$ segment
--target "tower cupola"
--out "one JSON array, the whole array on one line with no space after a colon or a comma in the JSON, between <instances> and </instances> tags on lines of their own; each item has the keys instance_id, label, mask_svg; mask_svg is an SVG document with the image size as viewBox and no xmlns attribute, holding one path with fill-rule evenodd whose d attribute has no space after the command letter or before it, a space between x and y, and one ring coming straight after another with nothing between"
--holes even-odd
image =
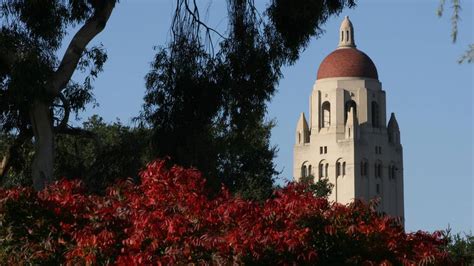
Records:
<instances>
[{"instance_id":1,"label":"tower cupola","mask_svg":"<svg viewBox=\"0 0 474 266\"><path fill-rule=\"evenodd\" d=\"M356 47L354 37L354 31L353 26L347 15L342 22L340 27L339 42L338 49L343 48L354 48Z\"/></svg>"},{"instance_id":2,"label":"tower cupola","mask_svg":"<svg viewBox=\"0 0 474 266\"><path fill-rule=\"evenodd\" d=\"M354 31L352 23L346 15L340 26L339 39L339 46L325 58L320 65L317 75L317 79L333 78L338 77L357 77L378 79L378 75L376 67L372 60L364 53L356 48L354 37Z\"/></svg>"}]
</instances>

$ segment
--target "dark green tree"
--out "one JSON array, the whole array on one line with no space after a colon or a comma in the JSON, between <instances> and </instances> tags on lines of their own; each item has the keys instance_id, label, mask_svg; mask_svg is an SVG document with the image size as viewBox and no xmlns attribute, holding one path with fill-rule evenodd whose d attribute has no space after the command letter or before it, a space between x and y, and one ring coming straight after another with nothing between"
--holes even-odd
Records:
<instances>
[{"instance_id":1,"label":"dark green tree","mask_svg":"<svg viewBox=\"0 0 474 266\"><path fill-rule=\"evenodd\" d=\"M90 135L78 135L60 134L56 135L56 145L54 175L54 179L65 178L78 178L84 181L90 192L102 193L105 187L120 178L129 178L136 179L138 173L152 158L148 157L149 149L150 130L146 128L125 126L119 121L107 125L101 118L96 115L83 122L82 130ZM7 176L0 183L5 187L19 186L31 184L30 174L32 158L34 152L33 145L29 142L16 149L12 161L12 165L4 175ZM0 140L0 153L4 153L14 140L4 135Z\"/></svg>"},{"instance_id":2,"label":"dark green tree","mask_svg":"<svg viewBox=\"0 0 474 266\"><path fill-rule=\"evenodd\" d=\"M153 149L156 156L170 156L173 162L186 166L193 166L204 172L206 176L214 176L234 191L245 197L261 199L270 195L273 179L277 173L273 160L276 154L276 148L270 145L270 135L273 122L266 120L267 104L275 92L284 65L290 65L298 59L299 53L308 43L311 37L322 34L321 27L331 15L339 14L346 6L352 7L355 3L350 0L324 1L306 1L272 0L263 14L258 11L253 0L228 0L228 34L224 36L209 27L200 20L199 9L192 0L178 0L172 26L172 40L168 46L159 50L147 79L147 91L141 119L153 128ZM211 37L219 38L217 46Z\"/></svg>"},{"instance_id":3,"label":"dark green tree","mask_svg":"<svg viewBox=\"0 0 474 266\"><path fill-rule=\"evenodd\" d=\"M215 63L205 52L198 42L189 37L192 35L182 33L178 38L165 49L159 50L152 65L152 70L146 77L148 92L145 98L144 110L142 114L143 120L153 128L152 153L155 157L169 157L174 159L180 158L174 161L186 166L195 166L205 173L215 173L217 154L213 125L215 116L221 103L221 90L214 79Z\"/></svg>"},{"instance_id":4,"label":"dark green tree","mask_svg":"<svg viewBox=\"0 0 474 266\"><path fill-rule=\"evenodd\" d=\"M321 178L317 181L315 181L314 175L311 175L303 177L298 181L307 185L308 190L312 191L317 197L322 197L327 198L331 193L334 186L334 185L330 183L328 178Z\"/></svg>"},{"instance_id":5,"label":"dark green tree","mask_svg":"<svg viewBox=\"0 0 474 266\"><path fill-rule=\"evenodd\" d=\"M107 56L101 47L86 48L91 40L103 30L116 4L116 0L51 0L47 1L37 0L0 0L0 33L0 132L14 139L7 151L4 169L8 169L11 165L10 159L15 157L10 155L14 150L33 140L34 152L31 169L32 182L35 189L41 189L53 180L55 142L55 135L62 133L81 135L83 131L68 126L69 116L82 110L86 104L93 101L91 82L101 70ZM58 50L65 44L63 40L70 28L78 28L62 57L57 56ZM71 78L76 69L84 72L87 76L83 82L73 82Z\"/></svg>"},{"instance_id":6,"label":"dark green tree","mask_svg":"<svg viewBox=\"0 0 474 266\"><path fill-rule=\"evenodd\" d=\"M24 141L20 142L16 136L12 134L0 133L0 154L5 154L0 165L0 186L7 188L17 186L27 186L32 184L31 176L31 162L33 157L34 149L32 141Z\"/></svg>"},{"instance_id":7,"label":"dark green tree","mask_svg":"<svg viewBox=\"0 0 474 266\"><path fill-rule=\"evenodd\" d=\"M125 126L119 121L107 125L101 118L96 115L91 117L88 121L84 122L82 128L92 133L94 137L67 135L63 134L57 136L56 140L57 146L56 152L55 177L79 178L83 180L91 192L102 192L104 188L111 184L119 178L131 178L136 181L139 172L151 158L148 156L149 148L150 130L142 127L133 127Z\"/></svg>"},{"instance_id":8,"label":"dark green tree","mask_svg":"<svg viewBox=\"0 0 474 266\"><path fill-rule=\"evenodd\" d=\"M451 228L449 228L443 232L446 240L446 249L449 253L455 265L464 265L469 266L474 265L474 237L471 233L462 235L458 233L459 234L454 234L451 232Z\"/></svg>"}]
</instances>

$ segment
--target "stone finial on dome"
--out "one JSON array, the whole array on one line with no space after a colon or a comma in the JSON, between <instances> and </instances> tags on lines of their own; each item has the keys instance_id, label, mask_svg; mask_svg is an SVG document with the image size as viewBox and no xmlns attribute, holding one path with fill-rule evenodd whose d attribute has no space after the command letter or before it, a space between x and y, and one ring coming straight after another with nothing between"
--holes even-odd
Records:
<instances>
[{"instance_id":1,"label":"stone finial on dome","mask_svg":"<svg viewBox=\"0 0 474 266\"><path fill-rule=\"evenodd\" d=\"M354 31L353 26L348 16L345 16L345 17L341 24L340 28L339 39L339 43L338 48L347 48L351 47L354 48L356 47L354 37Z\"/></svg>"}]
</instances>

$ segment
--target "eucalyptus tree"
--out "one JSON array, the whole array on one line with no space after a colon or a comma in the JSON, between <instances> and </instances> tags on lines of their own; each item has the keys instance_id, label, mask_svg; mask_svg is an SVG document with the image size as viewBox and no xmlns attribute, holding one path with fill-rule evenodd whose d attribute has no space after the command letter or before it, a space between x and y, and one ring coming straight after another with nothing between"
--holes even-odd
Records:
<instances>
[{"instance_id":1,"label":"eucalyptus tree","mask_svg":"<svg viewBox=\"0 0 474 266\"><path fill-rule=\"evenodd\" d=\"M104 29L116 5L117 0L0 0L0 11L1 26L0 33L0 129L3 134L8 134L14 138L2 163L3 172L10 166L11 152L26 142L33 141L34 147L34 156L32 164L32 176L34 189L39 190L52 181L54 161L55 134L89 134L84 131L68 125L70 114L76 113L94 100L91 93L93 80L101 70L107 57L102 46L88 47L89 43ZM85 72L85 79L79 83L70 79L76 70ZM71 39L67 44L64 39L69 31L76 31ZM57 56L62 47L66 47L64 55Z\"/></svg>"}]
</instances>

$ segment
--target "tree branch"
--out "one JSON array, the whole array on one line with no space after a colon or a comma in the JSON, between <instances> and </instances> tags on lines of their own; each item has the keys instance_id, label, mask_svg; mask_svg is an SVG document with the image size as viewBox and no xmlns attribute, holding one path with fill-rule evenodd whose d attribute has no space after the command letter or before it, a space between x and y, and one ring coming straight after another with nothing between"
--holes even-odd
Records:
<instances>
[{"instance_id":1,"label":"tree branch","mask_svg":"<svg viewBox=\"0 0 474 266\"><path fill-rule=\"evenodd\" d=\"M59 124L58 127L63 128L67 128L67 124L69 120L70 112L71 111L69 102L64 95L65 94L60 93L59 96L59 97L63 104L62 108L64 109L64 114L63 118Z\"/></svg>"},{"instance_id":2,"label":"tree branch","mask_svg":"<svg viewBox=\"0 0 474 266\"><path fill-rule=\"evenodd\" d=\"M205 28L207 32L213 32L223 39L225 40L227 38L224 36L216 30L208 26L203 22L200 19L196 2L194 2L194 11L189 7L189 3L186 1L184 1L185 7L190 16L192 17L193 21L193 22L197 23L198 26L201 26Z\"/></svg>"},{"instance_id":3,"label":"tree branch","mask_svg":"<svg viewBox=\"0 0 474 266\"><path fill-rule=\"evenodd\" d=\"M50 91L53 95L58 95L67 84L71 78L86 47L92 39L100 33L105 27L116 4L116 0L103 0L107 2L102 5L100 9L97 9L92 17L86 21L86 22L74 36L69 45L58 68L54 74L51 82Z\"/></svg>"},{"instance_id":4,"label":"tree branch","mask_svg":"<svg viewBox=\"0 0 474 266\"><path fill-rule=\"evenodd\" d=\"M4 178L6 175L11 166L11 158L16 155L15 152L17 152L21 146L25 143L25 141L31 138L31 132L26 132L28 133L20 133L20 134L13 142L8 148L6 153L3 157L2 161L0 165L0 178Z\"/></svg>"},{"instance_id":5,"label":"tree branch","mask_svg":"<svg viewBox=\"0 0 474 266\"><path fill-rule=\"evenodd\" d=\"M9 165L10 153L8 152L5 156L4 154L2 161L0 165L0 177L2 177L3 178L8 171L9 169Z\"/></svg>"}]
</instances>

